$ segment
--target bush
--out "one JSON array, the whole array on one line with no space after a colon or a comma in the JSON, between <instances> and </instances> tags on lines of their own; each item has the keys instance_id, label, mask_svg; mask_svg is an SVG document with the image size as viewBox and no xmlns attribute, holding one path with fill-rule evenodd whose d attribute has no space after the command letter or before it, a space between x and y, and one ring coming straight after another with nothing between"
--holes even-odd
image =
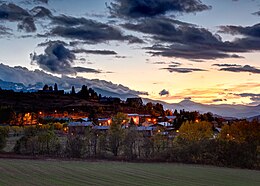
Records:
<instances>
[{"instance_id":1,"label":"bush","mask_svg":"<svg viewBox=\"0 0 260 186\"><path fill-rule=\"evenodd\" d=\"M0 150L2 150L6 145L6 138L8 137L9 129L8 127L0 127Z\"/></svg>"}]
</instances>

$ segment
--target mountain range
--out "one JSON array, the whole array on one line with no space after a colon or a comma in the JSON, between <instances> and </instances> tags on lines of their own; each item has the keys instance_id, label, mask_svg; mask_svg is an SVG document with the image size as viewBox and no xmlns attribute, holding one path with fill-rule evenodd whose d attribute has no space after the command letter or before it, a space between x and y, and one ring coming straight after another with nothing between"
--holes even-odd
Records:
<instances>
[{"instance_id":1,"label":"mountain range","mask_svg":"<svg viewBox=\"0 0 260 186\"><path fill-rule=\"evenodd\" d=\"M44 71L38 70L31 71L26 68L18 66L16 67L11 67L0 63L0 88L17 91L31 92L36 91L42 88L45 84L51 85L53 86L56 82L59 88L69 92L73 85L78 92L83 84L94 89L98 93L104 96L113 97L118 97L124 100L129 97L136 97L149 94L146 92L136 91L129 88L120 84L118 85L104 80L92 79L88 79L81 77L71 77L65 76L59 77L49 74L45 73ZM155 100L143 98L144 103L150 102L162 104L166 109L181 110L183 109L189 111L198 111L201 113L211 112L212 113L223 117L246 118L250 118L259 117L260 113L260 105L256 106L238 105L221 104L219 105L208 105L194 102L190 100L184 100L178 103L167 103L159 100Z\"/></svg>"},{"instance_id":2,"label":"mountain range","mask_svg":"<svg viewBox=\"0 0 260 186\"><path fill-rule=\"evenodd\" d=\"M208 105L194 102L190 100L184 100L178 103L167 103L162 101L156 100L147 99L143 99L144 103L150 102L157 103L161 103L166 109L175 110L175 109L180 110L185 109L183 110L190 111L197 111L201 113L205 113L210 112L216 115L223 117L227 119L238 118L238 119L245 118L251 118L251 120L256 117L260 117L260 105L255 106L237 105L222 104L218 105Z\"/></svg>"}]
</instances>

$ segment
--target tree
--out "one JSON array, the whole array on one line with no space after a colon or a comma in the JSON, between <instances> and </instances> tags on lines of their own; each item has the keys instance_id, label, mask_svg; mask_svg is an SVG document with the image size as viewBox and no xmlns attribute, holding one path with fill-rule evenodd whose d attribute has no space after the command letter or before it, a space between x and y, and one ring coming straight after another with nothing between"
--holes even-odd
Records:
<instances>
[{"instance_id":1,"label":"tree","mask_svg":"<svg viewBox=\"0 0 260 186\"><path fill-rule=\"evenodd\" d=\"M119 148L122 142L123 135L122 124L126 122L127 120L127 116L125 114L121 113L117 113L117 115L116 116L112 118L112 122L108 133L109 147L111 151L114 155L115 156L117 156L119 151Z\"/></svg>"},{"instance_id":2,"label":"tree","mask_svg":"<svg viewBox=\"0 0 260 186\"><path fill-rule=\"evenodd\" d=\"M124 155L125 155L127 159L133 159L137 157L137 145L139 138L139 134L137 130L135 124L131 125L130 124L129 128L128 128L124 130L123 141L123 149Z\"/></svg>"},{"instance_id":3,"label":"tree","mask_svg":"<svg viewBox=\"0 0 260 186\"><path fill-rule=\"evenodd\" d=\"M187 121L184 123L183 123L179 130L179 138L186 139L184 140L191 141L200 141L202 140L211 138L213 134L212 125L211 123L203 121L204 122L200 122L196 123Z\"/></svg>"},{"instance_id":4,"label":"tree","mask_svg":"<svg viewBox=\"0 0 260 186\"><path fill-rule=\"evenodd\" d=\"M53 87L51 85L49 88L49 91L53 91Z\"/></svg>"},{"instance_id":5,"label":"tree","mask_svg":"<svg viewBox=\"0 0 260 186\"><path fill-rule=\"evenodd\" d=\"M7 127L0 127L0 150L1 150L5 147L6 143L6 139L8 135L9 131Z\"/></svg>"},{"instance_id":6,"label":"tree","mask_svg":"<svg viewBox=\"0 0 260 186\"><path fill-rule=\"evenodd\" d=\"M73 95L77 94L75 92L75 88L76 87L72 86L71 94Z\"/></svg>"},{"instance_id":7,"label":"tree","mask_svg":"<svg viewBox=\"0 0 260 186\"><path fill-rule=\"evenodd\" d=\"M167 109L165 112L165 115L168 116L172 116L173 114L171 110Z\"/></svg>"},{"instance_id":8,"label":"tree","mask_svg":"<svg viewBox=\"0 0 260 186\"><path fill-rule=\"evenodd\" d=\"M60 151L61 147L60 143L57 136L55 134L49 127L43 127L44 125L43 126L39 126L33 127L32 126L25 128L24 135L24 136L17 141L14 150L16 153L27 154L33 154L31 155L40 154L52 154L52 155L56 154Z\"/></svg>"},{"instance_id":9,"label":"tree","mask_svg":"<svg viewBox=\"0 0 260 186\"><path fill-rule=\"evenodd\" d=\"M240 122L236 122L230 125L225 125L223 126L221 131L218 136L219 139L222 140L230 141L234 141L238 143L248 142L249 143L254 143L258 145L260 145L260 125L258 121L254 121L250 122L246 121L238 121Z\"/></svg>"},{"instance_id":10,"label":"tree","mask_svg":"<svg viewBox=\"0 0 260 186\"><path fill-rule=\"evenodd\" d=\"M49 89L49 87L46 83L43 88L43 91L48 91Z\"/></svg>"},{"instance_id":11,"label":"tree","mask_svg":"<svg viewBox=\"0 0 260 186\"><path fill-rule=\"evenodd\" d=\"M54 91L57 92L58 91L58 87L56 83L55 83L54 87Z\"/></svg>"}]
</instances>

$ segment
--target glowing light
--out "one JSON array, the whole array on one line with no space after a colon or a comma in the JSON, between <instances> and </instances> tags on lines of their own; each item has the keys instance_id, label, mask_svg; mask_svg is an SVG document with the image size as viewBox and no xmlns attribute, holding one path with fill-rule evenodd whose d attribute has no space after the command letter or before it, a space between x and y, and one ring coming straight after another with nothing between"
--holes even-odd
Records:
<instances>
[{"instance_id":1,"label":"glowing light","mask_svg":"<svg viewBox=\"0 0 260 186\"><path fill-rule=\"evenodd\" d=\"M177 133L179 133L179 130L176 130Z\"/></svg>"}]
</instances>

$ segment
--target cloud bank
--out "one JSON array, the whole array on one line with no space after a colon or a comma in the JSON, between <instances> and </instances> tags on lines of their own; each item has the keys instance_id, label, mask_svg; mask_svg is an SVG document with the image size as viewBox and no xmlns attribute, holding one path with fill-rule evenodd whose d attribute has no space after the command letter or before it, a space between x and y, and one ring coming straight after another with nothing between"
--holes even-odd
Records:
<instances>
[{"instance_id":1,"label":"cloud bank","mask_svg":"<svg viewBox=\"0 0 260 186\"><path fill-rule=\"evenodd\" d=\"M2 64L0 64L0 79L5 81L18 83L22 83L27 86L31 84L32 85L39 84L39 83L43 85L46 84L53 84L57 83L60 88L68 91L71 90L71 86L76 86L74 87L78 90L80 89L82 85L86 85L89 87L99 90L100 93L104 92L107 93L113 94L118 96L121 95L127 97L142 95L148 95L148 93L139 91L132 90L127 87L120 84L114 84L110 82L104 80L92 79L92 80L80 77L76 77L76 78L66 76L58 77L48 74L43 71L37 70L33 71L29 71L27 68L21 67L10 67L6 65Z\"/></svg>"},{"instance_id":2,"label":"cloud bank","mask_svg":"<svg viewBox=\"0 0 260 186\"><path fill-rule=\"evenodd\" d=\"M152 17L166 14L167 13L190 13L199 12L210 9L211 7L204 4L199 0L116 0L113 2L109 4L108 7L112 16L122 18L133 18Z\"/></svg>"}]
</instances>

